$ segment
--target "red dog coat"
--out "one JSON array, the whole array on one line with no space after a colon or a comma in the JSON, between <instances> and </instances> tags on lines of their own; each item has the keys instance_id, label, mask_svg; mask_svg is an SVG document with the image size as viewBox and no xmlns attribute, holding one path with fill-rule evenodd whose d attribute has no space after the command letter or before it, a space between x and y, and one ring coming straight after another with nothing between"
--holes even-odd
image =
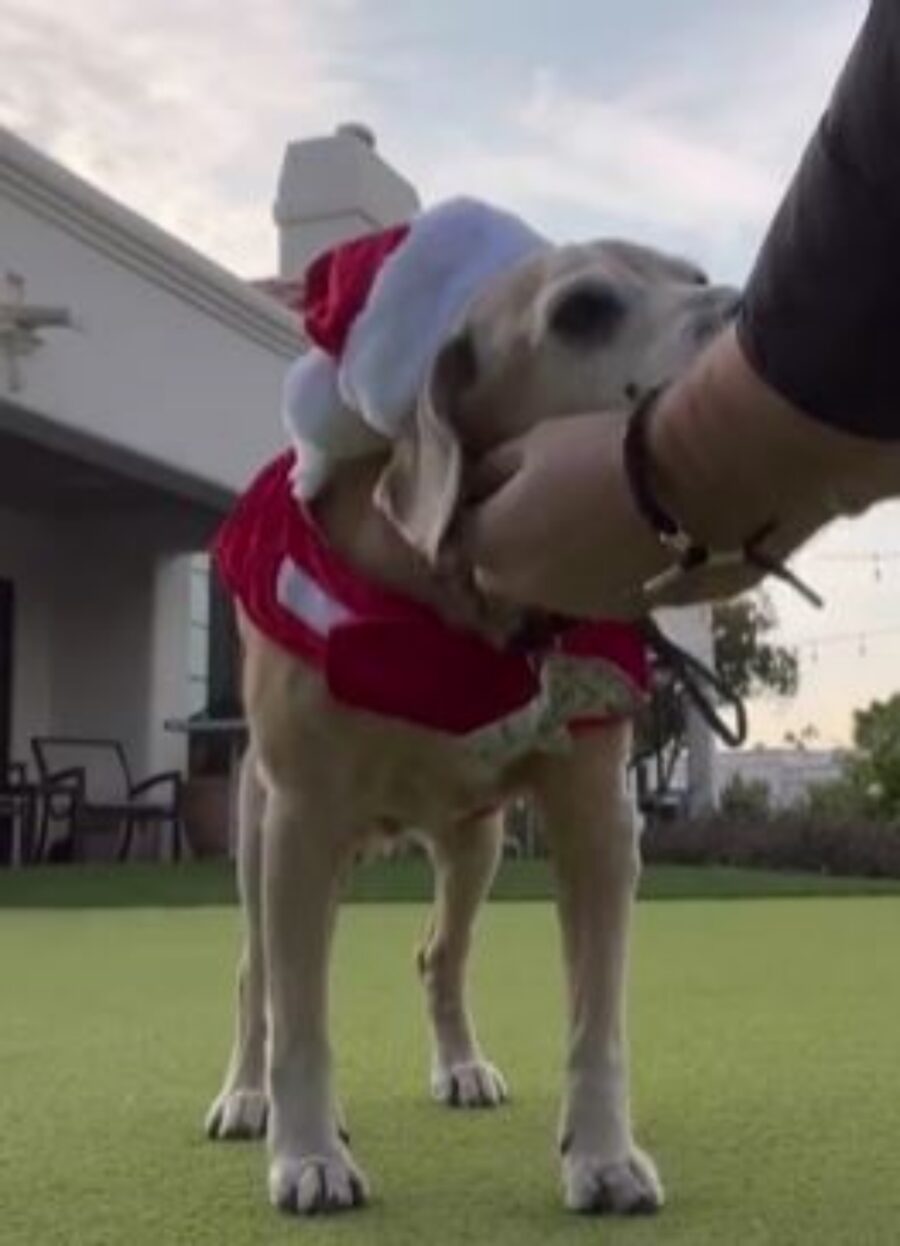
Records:
<instances>
[{"instance_id":1,"label":"red dog coat","mask_svg":"<svg viewBox=\"0 0 900 1246\"><path fill-rule=\"evenodd\" d=\"M569 729L588 727L632 711L647 687L647 662L643 640L633 626L612 622L576 623L541 650L527 654L499 650L475 634L449 626L433 610L366 580L332 551L305 508L292 496L290 478L294 453L288 451L266 467L242 497L216 537L213 556L223 580L254 625L270 640L323 672L332 696L339 703L461 738L485 755L502 762L535 748L565 748Z\"/></svg>"}]
</instances>

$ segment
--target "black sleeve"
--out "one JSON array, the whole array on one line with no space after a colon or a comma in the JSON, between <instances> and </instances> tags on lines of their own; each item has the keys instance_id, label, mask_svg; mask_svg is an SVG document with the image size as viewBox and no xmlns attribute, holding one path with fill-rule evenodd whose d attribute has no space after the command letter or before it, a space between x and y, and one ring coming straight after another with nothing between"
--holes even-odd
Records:
<instances>
[{"instance_id":1,"label":"black sleeve","mask_svg":"<svg viewBox=\"0 0 900 1246\"><path fill-rule=\"evenodd\" d=\"M900 0L875 0L829 105L769 231L748 284L737 331L750 362L771 386L808 414L851 433L876 438L900 438Z\"/></svg>"}]
</instances>

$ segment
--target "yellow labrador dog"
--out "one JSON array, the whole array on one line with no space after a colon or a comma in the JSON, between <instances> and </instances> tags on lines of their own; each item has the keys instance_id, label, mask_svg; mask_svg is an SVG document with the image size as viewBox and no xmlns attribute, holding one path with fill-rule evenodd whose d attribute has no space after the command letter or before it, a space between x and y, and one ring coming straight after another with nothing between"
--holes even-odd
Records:
<instances>
[{"instance_id":1,"label":"yellow labrador dog","mask_svg":"<svg viewBox=\"0 0 900 1246\"><path fill-rule=\"evenodd\" d=\"M624 780L632 735L626 717L572 738L569 749L491 757L463 748L456 738L340 704L319 671L270 642L240 613L244 652L244 693L251 742L242 773L239 872L247 934L239 971L236 1038L223 1086L208 1114L207 1130L214 1139L268 1135L270 1198L277 1207L301 1214L343 1209L365 1202L370 1187L349 1146L338 1105L327 1029L329 954L341 879L366 839L414 827L424 835L435 871L434 914L418 960L433 1036L431 1093L453 1106L494 1107L507 1097L503 1076L481 1049L466 999L466 967L474 920L499 865L503 802L524 792L538 804L555 865L569 1002L569 1034L559 1135L564 1205L579 1212L653 1213L664 1199L654 1162L634 1143L624 1011L630 917L639 865L636 823ZM548 250L519 264L474 302L459 333L441 352L408 431L394 447L339 469L316 505L316 518L332 549L369 579L499 642L522 622L475 599L441 556L461 499L466 448L515 436L543 418L620 407L676 375L734 310L733 291L710 287L690 264L631 244L603 242Z\"/></svg>"}]
</instances>

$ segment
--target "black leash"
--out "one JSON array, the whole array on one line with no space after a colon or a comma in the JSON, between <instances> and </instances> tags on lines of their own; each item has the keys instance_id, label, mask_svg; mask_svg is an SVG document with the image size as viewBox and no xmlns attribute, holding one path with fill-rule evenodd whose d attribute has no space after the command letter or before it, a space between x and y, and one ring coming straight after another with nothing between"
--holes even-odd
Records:
<instances>
[{"instance_id":1,"label":"black leash","mask_svg":"<svg viewBox=\"0 0 900 1246\"><path fill-rule=\"evenodd\" d=\"M653 620L648 618L637 625L641 631L648 646L662 664L670 669L684 689L686 695L713 732L729 747L738 748L745 742L747 734L747 714L743 699L712 669L695 656L682 648L670 639ZM733 726L725 719L716 706L716 700L729 705L735 717Z\"/></svg>"}]
</instances>

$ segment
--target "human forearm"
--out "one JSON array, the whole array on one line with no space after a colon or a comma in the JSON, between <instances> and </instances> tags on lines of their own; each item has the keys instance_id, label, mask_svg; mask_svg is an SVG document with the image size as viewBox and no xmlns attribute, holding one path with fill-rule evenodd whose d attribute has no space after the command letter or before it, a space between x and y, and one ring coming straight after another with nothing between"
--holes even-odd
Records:
<instances>
[{"instance_id":1,"label":"human forearm","mask_svg":"<svg viewBox=\"0 0 900 1246\"><path fill-rule=\"evenodd\" d=\"M733 331L717 340L685 377L660 398L649 430L648 455L652 482L661 503L692 538L716 551L736 548L769 523L775 525L767 549L783 557L835 517L857 513L876 500L900 492L900 442L886 443L841 432L803 413L764 382L750 366Z\"/></svg>"},{"instance_id":2,"label":"human forearm","mask_svg":"<svg viewBox=\"0 0 900 1246\"><path fill-rule=\"evenodd\" d=\"M814 418L850 433L881 438L900 438L900 363L897 344L900 331L900 5L894 0L875 0L829 105L770 228L749 280L737 333L748 361L773 389Z\"/></svg>"}]
</instances>

